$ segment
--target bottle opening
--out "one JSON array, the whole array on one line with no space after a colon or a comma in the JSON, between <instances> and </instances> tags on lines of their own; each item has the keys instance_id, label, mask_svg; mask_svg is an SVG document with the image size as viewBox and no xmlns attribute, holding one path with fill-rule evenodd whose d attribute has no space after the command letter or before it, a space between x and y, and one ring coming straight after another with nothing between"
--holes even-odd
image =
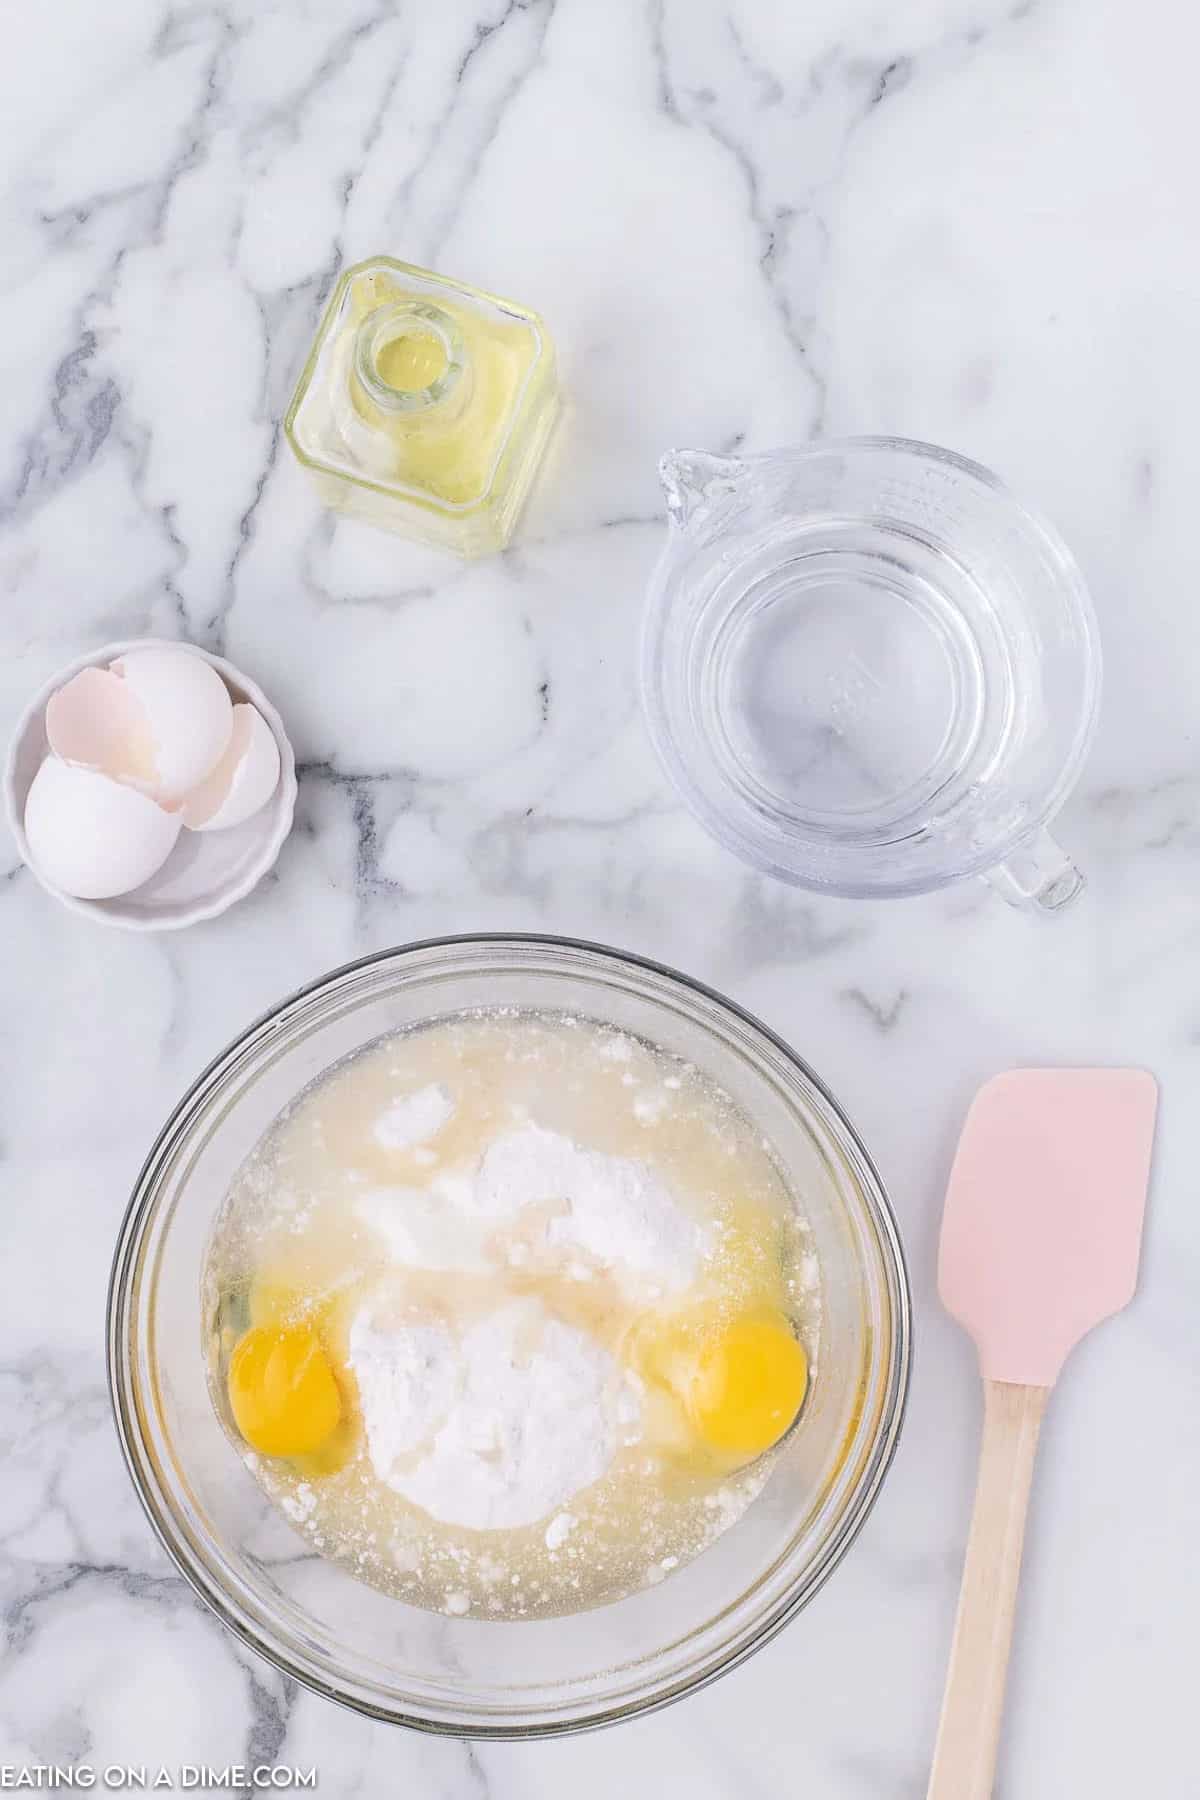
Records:
<instances>
[{"instance_id":1,"label":"bottle opening","mask_svg":"<svg viewBox=\"0 0 1200 1800\"><path fill-rule=\"evenodd\" d=\"M460 331L451 317L437 308L423 303L411 302L385 306L369 316L359 329L355 350L355 373L376 406L394 413L416 412L441 404L459 384L465 366L465 351Z\"/></svg>"},{"instance_id":2,"label":"bottle opening","mask_svg":"<svg viewBox=\"0 0 1200 1800\"><path fill-rule=\"evenodd\" d=\"M380 348L377 358L377 370L385 385L401 393L413 393L432 386L443 377L448 366L448 359L443 341L427 330L411 330L391 339Z\"/></svg>"}]
</instances>

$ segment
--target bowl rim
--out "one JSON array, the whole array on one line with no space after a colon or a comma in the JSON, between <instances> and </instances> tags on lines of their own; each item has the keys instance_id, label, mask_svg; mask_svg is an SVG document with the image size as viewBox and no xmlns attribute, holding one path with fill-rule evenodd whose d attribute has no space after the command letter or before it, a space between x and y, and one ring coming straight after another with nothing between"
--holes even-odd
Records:
<instances>
[{"instance_id":1,"label":"bowl rim","mask_svg":"<svg viewBox=\"0 0 1200 1800\"><path fill-rule=\"evenodd\" d=\"M521 1741L566 1737L648 1715L705 1688L769 1643L820 1591L855 1541L873 1508L893 1460L907 1413L913 1356L912 1292L906 1257L890 1199L873 1160L850 1119L821 1078L782 1037L745 1008L702 981L655 959L588 939L550 933L512 931L459 933L408 941L355 958L302 985L252 1021L205 1066L172 1109L140 1168L118 1230L106 1298L105 1355L110 1402L123 1459L138 1500L161 1546L194 1595L246 1647L307 1690L373 1720L444 1737L484 1741ZM158 1511L158 1483L145 1478L147 1463L131 1397L128 1304L131 1280L146 1228L153 1216L156 1179L161 1159L199 1110L211 1085L233 1063L324 988L378 966L426 952L474 946L584 953L671 981L724 1010L760 1035L812 1085L859 1155L874 1190L864 1195L892 1281L891 1358L877 1437L867 1450L863 1475L846 1514L810 1571L794 1583L785 1601L740 1644L712 1664L637 1699L608 1700L584 1715L509 1722L490 1720L469 1724L383 1706L360 1694L341 1690L257 1635L229 1604L219 1584L172 1530L169 1505Z\"/></svg>"},{"instance_id":2,"label":"bowl rim","mask_svg":"<svg viewBox=\"0 0 1200 1800\"><path fill-rule=\"evenodd\" d=\"M22 862L42 890L74 914L106 928L141 933L181 930L216 918L249 895L275 865L293 825L298 788L295 752L279 712L255 680L227 659L189 640L147 636L110 642L75 658L47 679L24 706L11 733L4 759L2 779L6 817ZM281 761L277 787L263 807L264 812L278 801L278 817L243 876L224 885L215 896L167 918L150 911L137 918L110 910L111 902L82 899L62 891L45 878L32 857L24 827L24 802L18 802L16 772L21 747L35 720L42 716L51 698L75 676L92 667L106 667L123 656L146 649L176 649L198 656L217 672L224 682L259 711L275 739ZM112 896L119 903L132 895Z\"/></svg>"}]
</instances>

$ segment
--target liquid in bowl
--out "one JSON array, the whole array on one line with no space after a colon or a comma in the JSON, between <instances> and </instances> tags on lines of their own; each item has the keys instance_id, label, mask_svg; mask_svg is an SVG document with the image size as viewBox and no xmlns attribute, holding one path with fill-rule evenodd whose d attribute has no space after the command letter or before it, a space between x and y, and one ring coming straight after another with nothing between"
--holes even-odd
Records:
<instances>
[{"instance_id":1,"label":"liquid in bowl","mask_svg":"<svg viewBox=\"0 0 1200 1800\"><path fill-rule=\"evenodd\" d=\"M268 1132L236 1178L213 1235L204 1274L213 1401L256 1480L309 1546L391 1595L452 1616L529 1619L592 1607L663 1581L738 1521L761 1491L816 1372L819 1337L817 1259L806 1224L760 1131L694 1064L581 1016L509 1012L466 1014L383 1039L319 1079ZM276 1413L263 1404L274 1366Z\"/></svg>"}]
</instances>

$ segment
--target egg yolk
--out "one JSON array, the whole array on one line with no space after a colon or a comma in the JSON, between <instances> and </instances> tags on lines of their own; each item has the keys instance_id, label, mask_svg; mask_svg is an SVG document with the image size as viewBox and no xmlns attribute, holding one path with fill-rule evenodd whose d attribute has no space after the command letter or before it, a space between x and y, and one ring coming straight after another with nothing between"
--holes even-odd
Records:
<instances>
[{"instance_id":1,"label":"egg yolk","mask_svg":"<svg viewBox=\"0 0 1200 1800\"><path fill-rule=\"evenodd\" d=\"M308 1324L288 1327L252 1325L235 1346L228 1370L228 1393L235 1424L251 1447L265 1455L287 1457L311 1455L329 1440L342 1419L342 1400L333 1370L315 1331Z\"/></svg>"},{"instance_id":2,"label":"egg yolk","mask_svg":"<svg viewBox=\"0 0 1200 1800\"><path fill-rule=\"evenodd\" d=\"M784 1315L774 1309L756 1309L731 1319L702 1313L679 1317L635 1347L635 1359L654 1390L665 1390L675 1405L679 1431L723 1462L748 1463L777 1443L798 1413L808 1386L808 1358ZM684 1450L684 1444L676 1444L676 1454Z\"/></svg>"},{"instance_id":3,"label":"egg yolk","mask_svg":"<svg viewBox=\"0 0 1200 1800\"><path fill-rule=\"evenodd\" d=\"M808 1384L808 1358L785 1318L776 1314L755 1314L714 1325L674 1346L666 1357L659 1356L659 1366L681 1403L691 1428L708 1449L739 1461L752 1460L776 1444L797 1418Z\"/></svg>"}]
</instances>

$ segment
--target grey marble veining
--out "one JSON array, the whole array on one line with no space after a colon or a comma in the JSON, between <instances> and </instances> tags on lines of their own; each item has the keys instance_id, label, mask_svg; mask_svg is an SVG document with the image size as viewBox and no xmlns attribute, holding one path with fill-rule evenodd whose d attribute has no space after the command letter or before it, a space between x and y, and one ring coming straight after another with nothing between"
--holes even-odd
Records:
<instances>
[{"instance_id":1,"label":"grey marble veining","mask_svg":"<svg viewBox=\"0 0 1200 1800\"><path fill-rule=\"evenodd\" d=\"M1164 1106L1141 1293L1134 1308L1079 1350L1055 1401L1037 1486L1006 1733L1000 1800L1106 1800L1190 1793L1195 1542L1200 1002L1196 377L1200 258L1194 227L1196 20L1159 0L1130 9L1110 0L822 0L801 9L752 0L442 0L228 0L219 4L63 1L13 14L0 74L0 730L54 668L90 646L146 632L191 638L251 669L285 713L302 767L297 827L271 880L229 916L174 940L96 933L51 904L0 842L0 1173L5 1281L0 1316L0 1761L316 1763L326 1797L407 1793L429 1800L609 1800L613 1793L917 1800L924 1790L968 1511L978 1411L972 1356L931 1295L937 1211L956 1131L974 1084L1007 1063L1064 1059L1145 1062L1163 1079ZM893 1192L914 1272L919 1350L910 1418L894 1471L856 1551L803 1618L747 1666L680 1708L582 1742L475 1748L378 1728L296 1689L247 1654L189 1597L152 1539L120 1465L102 1375L104 1289L116 1225L141 1158L171 1103L212 1053L283 992L363 950L430 934L495 927L567 931L656 955L724 988L799 1046L859 1122ZM878 907L820 900L766 884L720 853L677 806L642 733L632 677L641 596L662 528L655 459L668 444L761 448L821 431L902 431L977 455L1055 520L1083 563L1102 619L1108 677L1101 735L1060 831L1090 878L1084 899L1052 925L1011 912L980 886ZM538 306L558 336L569 406L553 467L511 552L468 567L322 515L287 456L278 423L324 300L343 262L380 250L431 264Z\"/></svg>"}]
</instances>

